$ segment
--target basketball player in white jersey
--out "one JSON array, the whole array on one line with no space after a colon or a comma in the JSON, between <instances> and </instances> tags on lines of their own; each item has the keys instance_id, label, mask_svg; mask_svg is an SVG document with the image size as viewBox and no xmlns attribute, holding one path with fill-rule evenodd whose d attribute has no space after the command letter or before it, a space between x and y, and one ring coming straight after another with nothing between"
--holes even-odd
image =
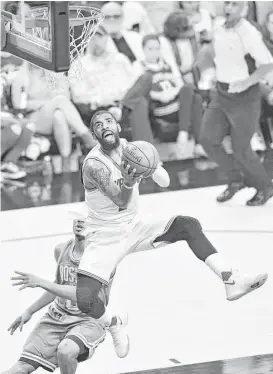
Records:
<instances>
[{"instance_id":1,"label":"basketball player in white jersey","mask_svg":"<svg viewBox=\"0 0 273 374\"><path fill-rule=\"evenodd\" d=\"M87 228L86 235L86 247L78 268L77 291L77 303L80 310L94 318L109 324L112 319L108 314L104 303L99 294L102 287L108 285L112 271L126 255L138 251L152 249L158 246L179 241L186 241L197 258L206 263L224 283L226 294L228 300L235 300L263 285L267 278L267 274L262 274L242 276L229 265L216 250L202 231L201 225L197 219L180 215L156 222L156 213L147 224L138 218L139 178L135 177L135 172L129 165L125 166L122 160L122 151L127 141L119 137L120 126L116 121L112 114L107 111L98 111L93 116L90 124L93 135L98 140L98 145L93 148L85 158L82 168L82 178L85 190L85 199L89 212L88 217L85 223ZM117 352L126 352L129 343L124 334L120 333L120 340L117 332L119 327L122 333L122 320L120 326L116 326L115 347ZM152 177L161 186L168 186L169 180L167 173L160 165ZM163 297L168 299L168 294Z\"/></svg>"},{"instance_id":2,"label":"basketball player in white jersey","mask_svg":"<svg viewBox=\"0 0 273 374\"><path fill-rule=\"evenodd\" d=\"M105 339L105 327L102 323L83 313L78 309L76 301L76 286L77 268L84 250L84 237L82 233L84 229L84 221L74 220L74 230L75 238L60 244L55 249L55 258L57 262L56 278L55 283L45 280L35 275L19 272L11 279L16 281L15 286L21 285L21 289L28 287L40 287L47 291L12 323L9 329L12 335L18 327L22 332L23 325L29 321L36 312L50 304L48 311L41 319L31 333L26 342L18 362L3 374L30 374L40 367L52 373L59 365L61 374L75 374L78 363L84 361L92 356L96 347ZM107 305L112 281L109 282L110 287L105 287L101 289L100 297ZM71 300L65 297L69 296Z\"/></svg>"}]
</instances>

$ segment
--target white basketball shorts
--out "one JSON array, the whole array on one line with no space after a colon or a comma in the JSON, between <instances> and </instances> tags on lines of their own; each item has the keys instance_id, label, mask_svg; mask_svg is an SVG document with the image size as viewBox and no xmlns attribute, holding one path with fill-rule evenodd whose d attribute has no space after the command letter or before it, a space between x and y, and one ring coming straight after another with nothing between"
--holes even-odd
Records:
<instances>
[{"instance_id":1,"label":"white basketball shorts","mask_svg":"<svg viewBox=\"0 0 273 374\"><path fill-rule=\"evenodd\" d=\"M176 217L172 217L171 219L147 223L140 220L134 223L118 225L116 227L94 226L90 225L87 232L86 239L85 249L78 269L78 273L92 277L107 285L110 279L111 273L122 260L128 254L151 249L168 244L163 242L155 243L156 238L164 234L169 228Z\"/></svg>"}]
</instances>

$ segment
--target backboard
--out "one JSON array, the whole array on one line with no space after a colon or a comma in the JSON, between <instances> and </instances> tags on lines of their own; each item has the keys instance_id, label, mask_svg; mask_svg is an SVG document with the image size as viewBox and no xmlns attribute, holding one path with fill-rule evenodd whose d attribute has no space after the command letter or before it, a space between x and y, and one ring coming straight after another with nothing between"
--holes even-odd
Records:
<instances>
[{"instance_id":1,"label":"backboard","mask_svg":"<svg viewBox=\"0 0 273 374\"><path fill-rule=\"evenodd\" d=\"M5 44L2 50L10 53L45 69L58 72L64 72L69 70L70 64L70 46L69 23L69 8L68 1L34 2L28 2L20 1L17 9L11 9L8 11L2 10L2 22L4 19L6 33Z\"/></svg>"}]
</instances>

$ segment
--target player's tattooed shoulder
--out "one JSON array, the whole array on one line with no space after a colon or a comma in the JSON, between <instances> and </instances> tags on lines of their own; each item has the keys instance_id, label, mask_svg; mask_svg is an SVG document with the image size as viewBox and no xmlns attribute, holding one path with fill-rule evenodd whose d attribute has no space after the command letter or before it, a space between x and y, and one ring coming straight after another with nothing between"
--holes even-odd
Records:
<instances>
[{"instance_id":1,"label":"player's tattooed shoulder","mask_svg":"<svg viewBox=\"0 0 273 374\"><path fill-rule=\"evenodd\" d=\"M91 174L89 174L92 179L99 187L105 191L108 187L110 183L111 177L111 172L107 166L100 160L92 159L90 164L89 173Z\"/></svg>"}]
</instances>

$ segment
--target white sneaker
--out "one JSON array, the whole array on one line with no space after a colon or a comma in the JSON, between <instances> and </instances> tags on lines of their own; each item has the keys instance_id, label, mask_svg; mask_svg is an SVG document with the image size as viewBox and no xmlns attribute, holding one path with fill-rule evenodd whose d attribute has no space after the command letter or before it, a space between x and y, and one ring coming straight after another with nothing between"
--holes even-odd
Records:
<instances>
[{"instance_id":1,"label":"white sneaker","mask_svg":"<svg viewBox=\"0 0 273 374\"><path fill-rule=\"evenodd\" d=\"M123 358L127 356L128 355L130 346L129 341L129 337L126 331L125 332L125 328L128 322L128 315L127 313L123 316L116 316L117 318L117 324L109 327L109 331L112 337L114 346L116 353L119 358Z\"/></svg>"},{"instance_id":2,"label":"white sneaker","mask_svg":"<svg viewBox=\"0 0 273 374\"><path fill-rule=\"evenodd\" d=\"M236 270L235 272L230 272L222 273L222 275L226 290L227 300L231 301L236 300L253 291L257 289L263 285L266 281L268 277L267 273L263 273L254 275L240 275Z\"/></svg>"},{"instance_id":3,"label":"white sneaker","mask_svg":"<svg viewBox=\"0 0 273 374\"><path fill-rule=\"evenodd\" d=\"M195 145L194 154L196 158L201 157L206 157L206 158L208 157L202 145L201 144L197 144Z\"/></svg>"},{"instance_id":4,"label":"white sneaker","mask_svg":"<svg viewBox=\"0 0 273 374\"><path fill-rule=\"evenodd\" d=\"M26 171L20 168L15 164L11 162L7 162L9 163L2 163L1 166L1 174L3 179L16 180L25 178L27 174Z\"/></svg>"}]
</instances>

